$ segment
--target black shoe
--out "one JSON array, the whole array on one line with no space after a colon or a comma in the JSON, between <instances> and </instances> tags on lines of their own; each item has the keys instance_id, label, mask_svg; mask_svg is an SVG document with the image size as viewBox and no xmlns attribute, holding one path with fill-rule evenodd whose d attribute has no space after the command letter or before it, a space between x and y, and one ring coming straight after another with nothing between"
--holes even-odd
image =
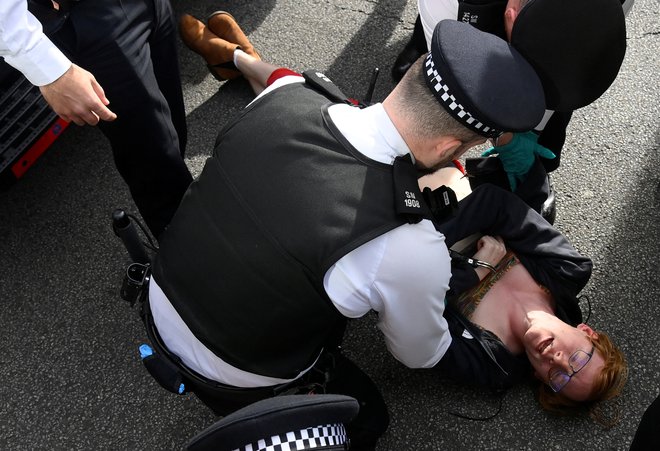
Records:
<instances>
[{"instance_id":1,"label":"black shoe","mask_svg":"<svg viewBox=\"0 0 660 451\"><path fill-rule=\"evenodd\" d=\"M415 24L412 36L404 48L399 54L396 59L391 73L394 81L399 82L415 61L422 55L427 52L427 46L420 18L418 14Z\"/></svg>"},{"instance_id":2,"label":"black shoe","mask_svg":"<svg viewBox=\"0 0 660 451\"><path fill-rule=\"evenodd\" d=\"M399 82L412 65L424 52L420 52L409 42L398 56L392 68L392 77L394 81Z\"/></svg>"},{"instance_id":3,"label":"black shoe","mask_svg":"<svg viewBox=\"0 0 660 451\"><path fill-rule=\"evenodd\" d=\"M556 217L556 200L555 191L552 183L548 174L548 183L549 193L547 198L544 202L541 209L541 215L549 224L553 225L555 221Z\"/></svg>"}]
</instances>

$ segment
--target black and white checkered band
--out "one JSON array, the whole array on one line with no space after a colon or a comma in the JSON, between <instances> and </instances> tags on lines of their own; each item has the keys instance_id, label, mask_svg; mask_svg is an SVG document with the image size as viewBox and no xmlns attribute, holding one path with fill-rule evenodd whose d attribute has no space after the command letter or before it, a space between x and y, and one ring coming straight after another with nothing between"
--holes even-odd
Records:
<instances>
[{"instance_id":1,"label":"black and white checkered band","mask_svg":"<svg viewBox=\"0 0 660 451\"><path fill-rule=\"evenodd\" d=\"M432 57L431 52L429 52L426 59L425 65L426 77L430 84L436 98L450 110L450 114L466 126L471 129L484 136L491 137L496 137L502 134L502 132L484 124L476 118L463 107L450 92L449 89L436 69Z\"/></svg>"},{"instance_id":2,"label":"black and white checkered band","mask_svg":"<svg viewBox=\"0 0 660 451\"><path fill-rule=\"evenodd\" d=\"M348 441L346 431L343 424L338 423L322 426L312 427L273 436L267 439L262 439L244 446L233 451L296 451L303 450L322 449L329 446L347 445Z\"/></svg>"}]
</instances>

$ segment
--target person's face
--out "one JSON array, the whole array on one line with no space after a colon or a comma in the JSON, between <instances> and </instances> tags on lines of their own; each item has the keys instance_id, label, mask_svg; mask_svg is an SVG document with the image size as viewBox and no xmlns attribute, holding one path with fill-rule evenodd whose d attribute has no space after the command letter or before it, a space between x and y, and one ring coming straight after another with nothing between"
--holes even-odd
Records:
<instances>
[{"instance_id":1,"label":"person's face","mask_svg":"<svg viewBox=\"0 0 660 451\"><path fill-rule=\"evenodd\" d=\"M598 337L588 326L583 324L573 327L565 323L555 316L546 314L535 318L530 322L530 326L523 337L523 346L537 378L547 385L551 374L559 369L570 375L574 372L569 364L569 359L578 349L587 353L593 348L588 336ZM585 400L591 392L595 376L599 374L604 364L603 358L596 350L583 368L573 375L568 382L560 391L565 397L578 401Z\"/></svg>"}]
</instances>

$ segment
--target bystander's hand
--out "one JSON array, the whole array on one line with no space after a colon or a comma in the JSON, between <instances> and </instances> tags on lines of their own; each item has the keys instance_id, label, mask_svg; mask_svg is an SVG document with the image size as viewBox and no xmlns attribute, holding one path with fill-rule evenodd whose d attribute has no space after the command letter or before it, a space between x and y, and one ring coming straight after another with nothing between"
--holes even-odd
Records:
<instances>
[{"instance_id":1,"label":"bystander's hand","mask_svg":"<svg viewBox=\"0 0 660 451\"><path fill-rule=\"evenodd\" d=\"M41 93L50 106L62 119L73 122L79 125L97 125L100 120L109 121L115 120L117 115L107 108L109 101L105 96L104 91L91 73L74 64L58 79L51 83L40 87Z\"/></svg>"}]
</instances>

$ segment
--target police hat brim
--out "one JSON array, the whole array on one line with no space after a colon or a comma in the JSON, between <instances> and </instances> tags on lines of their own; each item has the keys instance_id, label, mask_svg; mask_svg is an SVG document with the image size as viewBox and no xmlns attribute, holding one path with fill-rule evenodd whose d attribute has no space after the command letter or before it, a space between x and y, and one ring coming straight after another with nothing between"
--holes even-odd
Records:
<instances>
[{"instance_id":1,"label":"police hat brim","mask_svg":"<svg viewBox=\"0 0 660 451\"><path fill-rule=\"evenodd\" d=\"M424 67L427 84L437 99L449 113L465 126L487 137L496 136L502 132L528 131L539 123L545 110L545 101L540 80L531 66L511 45L499 37L478 30L472 26L455 20L443 20L436 25L431 43L431 50Z\"/></svg>"},{"instance_id":2,"label":"police hat brim","mask_svg":"<svg viewBox=\"0 0 660 451\"><path fill-rule=\"evenodd\" d=\"M272 436L317 426L339 423L347 424L356 416L359 410L359 404L354 398L342 395L325 394L323 395L288 395L271 398L256 402L221 419L200 433L188 442L186 449L193 451L211 450L220 451L239 449L250 443L254 443L261 439L268 439Z\"/></svg>"}]
</instances>

